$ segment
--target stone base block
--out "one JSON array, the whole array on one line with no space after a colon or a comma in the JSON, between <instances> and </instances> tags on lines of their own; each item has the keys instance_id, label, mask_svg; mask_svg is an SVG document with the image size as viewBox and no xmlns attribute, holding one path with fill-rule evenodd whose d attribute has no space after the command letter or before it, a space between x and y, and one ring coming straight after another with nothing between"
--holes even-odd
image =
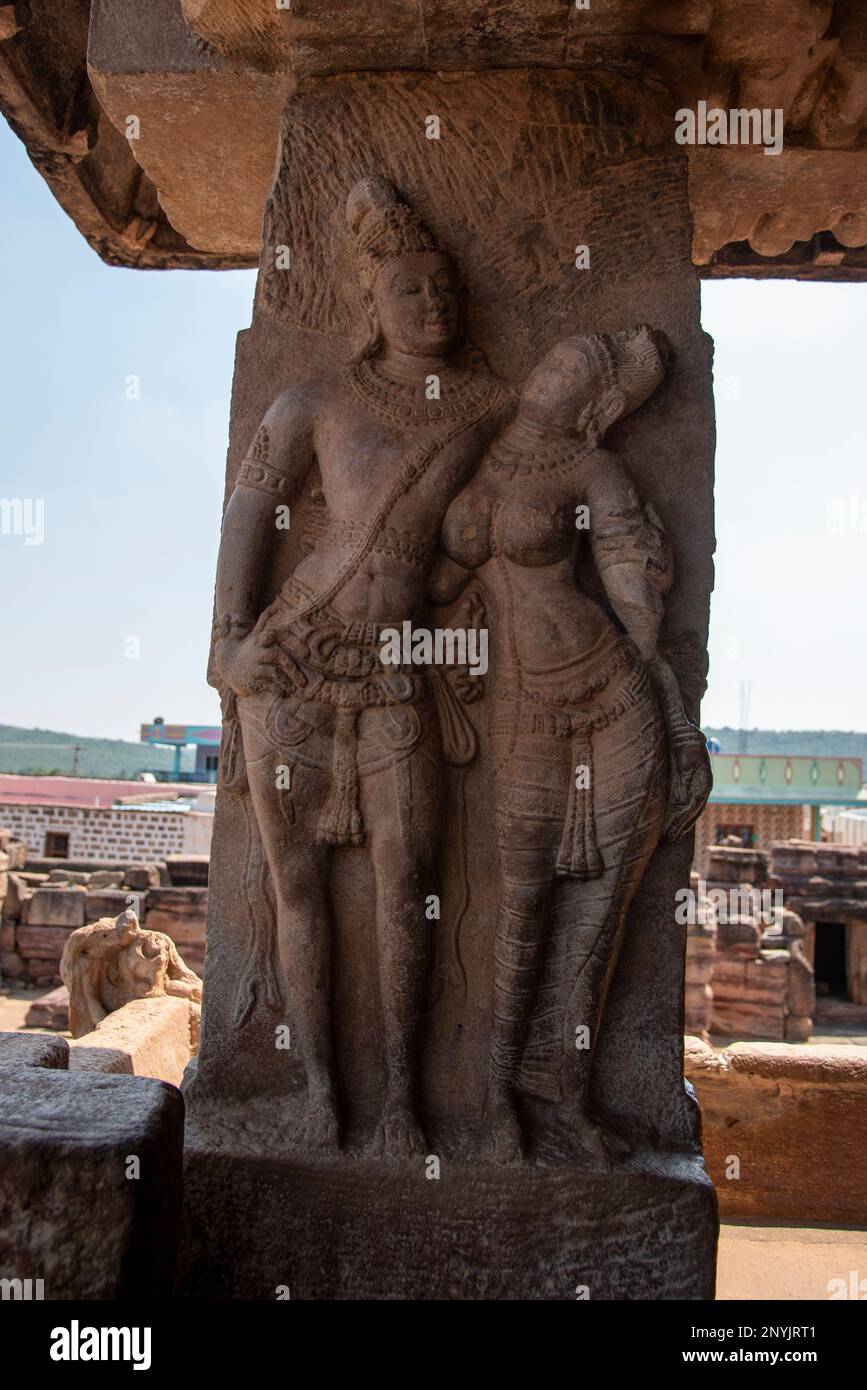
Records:
<instances>
[{"instance_id":1,"label":"stone base block","mask_svg":"<svg viewBox=\"0 0 867 1390\"><path fill-rule=\"evenodd\" d=\"M439 1178L425 1176L434 1169L431 1160L397 1164L371 1159L312 1163L217 1152L194 1138L185 1151L185 1213L177 1295L202 1299L401 1300L697 1300L714 1298L717 1225L715 1193L701 1162L693 1157L661 1158L607 1172L563 1167L442 1165Z\"/></svg>"},{"instance_id":2,"label":"stone base block","mask_svg":"<svg viewBox=\"0 0 867 1390\"><path fill-rule=\"evenodd\" d=\"M174 1275L180 1209L183 1102L178 1090L148 1078L75 1074L38 1065L0 1066L0 1279L43 1281L45 1300L165 1297L170 1293Z\"/></svg>"},{"instance_id":3,"label":"stone base block","mask_svg":"<svg viewBox=\"0 0 867 1390\"><path fill-rule=\"evenodd\" d=\"M106 1072L153 1077L179 1086L192 1055L198 1031L201 1006L189 1000L166 996L132 1000L110 1014L91 1031L69 1043L69 1069L75 1071Z\"/></svg>"},{"instance_id":4,"label":"stone base block","mask_svg":"<svg viewBox=\"0 0 867 1390\"><path fill-rule=\"evenodd\" d=\"M0 1032L0 1066L29 1066L64 1070L68 1068L69 1047L66 1039L41 1033L31 1034L20 1032Z\"/></svg>"},{"instance_id":5,"label":"stone base block","mask_svg":"<svg viewBox=\"0 0 867 1390\"><path fill-rule=\"evenodd\" d=\"M867 1051L859 1046L740 1042L719 1053L694 1038L686 1038L685 1073L695 1087L701 1109L704 1147L708 1168L718 1186L723 1219L756 1222L818 1223L830 1227L864 1224L867 1169L864 1140L867 1105Z\"/></svg>"}]
</instances>

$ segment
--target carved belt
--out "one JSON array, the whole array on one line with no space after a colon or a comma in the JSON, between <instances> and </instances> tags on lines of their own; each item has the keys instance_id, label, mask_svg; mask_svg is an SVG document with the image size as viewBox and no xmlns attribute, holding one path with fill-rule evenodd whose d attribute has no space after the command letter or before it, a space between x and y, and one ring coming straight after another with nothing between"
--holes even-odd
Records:
<instances>
[{"instance_id":1,"label":"carved belt","mask_svg":"<svg viewBox=\"0 0 867 1390\"><path fill-rule=\"evenodd\" d=\"M292 576L284 582L278 599L270 606L268 627L297 664L306 683L296 686L286 677L287 690L295 700L328 703L334 710L331 786L317 826L317 841L329 845L362 845L367 837L359 800L358 717L364 709L410 704L429 698L430 691L427 676L416 667L382 666L380 632L395 623L349 620L326 605L309 618L296 616L296 610L307 602L311 593L303 582Z\"/></svg>"},{"instance_id":2,"label":"carved belt","mask_svg":"<svg viewBox=\"0 0 867 1390\"><path fill-rule=\"evenodd\" d=\"M512 707L508 720L496 720L496 731L523 734L571 741L571 767L564 825L555 865L556 874L588 881L600 877L606 869L598 847L593 809L593 732L612 724L647 695L649 680L646 666L631 643L607 632L587 655L566 667L545 672L521 670L521 686L506 687L496 697ZM622 672L624 677L603 702L595 698Z\"/></svg>"}]
</instances>

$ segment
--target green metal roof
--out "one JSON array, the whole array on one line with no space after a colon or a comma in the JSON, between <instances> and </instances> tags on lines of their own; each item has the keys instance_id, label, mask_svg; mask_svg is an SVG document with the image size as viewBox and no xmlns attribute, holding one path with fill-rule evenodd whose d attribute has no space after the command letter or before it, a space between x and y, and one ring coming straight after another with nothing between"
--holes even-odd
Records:
<instances>
[{"instance_id":1,"label":"green metal roof","mask_svg":"<svg viewBox=\"0 0 867 1390\"><path fill-rule=\"evenodd\" d=\"M768 804L845 805L862 804L863 773L861 758L717 753L710 756L713 773L713 788L710 798L711 803L730 804Z\"/></svg>"}]
</instances>

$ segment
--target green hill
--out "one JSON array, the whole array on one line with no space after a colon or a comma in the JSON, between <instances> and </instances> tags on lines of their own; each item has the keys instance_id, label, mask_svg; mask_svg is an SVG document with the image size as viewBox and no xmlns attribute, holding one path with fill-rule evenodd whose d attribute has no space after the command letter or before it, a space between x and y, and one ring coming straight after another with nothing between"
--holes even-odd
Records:
<instances>
[{"instance_id":1,"label":"green hill","mask_svg":"<svg viewBox=\"0 0 867 1390\"><path fill-rule=\"evenodd\" d=\"M173 752L128 741L92 738L42 729L26 729L0 724L0 773L78 775L84 777L135 778L143 771L170 773L173 767ZM753 753L861 757L867 770L867 734L850 731L796 731L751 729L746 732L746 751ZM726 726L721 728L704 726L704 733L719 740L722 752L737 752L741 747L742 732ZM194 749L182 751L181 770L192 771L194 764Z\"/></svg>"},{"instance_id":2,"label":"green hill","mask_svg":"<svg viewBox=\"0 0 867 1390\"><path fill-rule=\"evenodd\" d=\"M0 772L36 775L58 775L120 779L135 779L143 771L171 773L174 763L173 751L121 740L92 738L42 729L24 729L0 724ZM184 771L192 770L195 758L194 749L182 750L181 767Z\"/></svg>"}]
</instances>

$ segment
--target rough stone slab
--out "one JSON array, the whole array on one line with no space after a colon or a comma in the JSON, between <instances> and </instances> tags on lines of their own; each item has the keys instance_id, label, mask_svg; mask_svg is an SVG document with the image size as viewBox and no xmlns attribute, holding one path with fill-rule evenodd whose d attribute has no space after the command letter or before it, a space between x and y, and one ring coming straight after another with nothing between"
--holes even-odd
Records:
<instances>
[{"instance_id":1,"label":"rough stone slab","mask_svg":"<svg viewBox=\"0 0 867 1390\"><path fill-rule=\"evenodd\" d=\"M864 1118L867 1111L867 1053L860 1047L759 1043L739 1043L717 1054L693 1037L686 1046L686 1075L694 1084L702 1113L703 1142L709 1171L716 1184L723 1219L863 1225L865 1218L864 1175ZM739 1159L739 1177L732 1178L732 1157Z\"/></svg>"},{"instance_id":2,"label":"rough stone slab","mask_svg":"<svg viewBox=\"0 0 867 1390\"><path fill-rule=\"evenodd\" d=\"M735 1001L725 1002L713 997L711 1030L728 1038L744 1037L767 1038L783 1040L785 1031L785 1013L782 1007L774 1008L764 1005L741 1004Z\"/></svg>"},{"instance_id":3,"label":"rough stone slab","mask_svg":"<svg viewBox=\"0 0 867 1390\"><path fill-rule=\"evenodd\" d=\"M19 926L16 937L17 951L26 959L54 963L54 970L61 958L67 941L75 928L39 926L28 925Z\"/></svg>"},{"instance_id":4,"label":"rough stone slab","mask_svg":"<svg viewBox=\"0 0 867 1390\"><path fill-rule=\"evenodd\" d=\"M23 958L16 952L0 951L0 974L10 979L16 979L24 975L26 968Z\"/></svg>"},{"instance_id":5,"label":"rough stone slab","mask_svg":"<svg viewBox=\"0 0 867 1390\"><path fill-rule=\"evenodd\" d=\"M30 1034L22 1032L0 1032L0 1067L15 1066L24 1066L66 1070L68 1066L69 1045L65 1039L45 1034Z\"/></svg>"},{"instance_id":6,"label":"rough stone slab","mask_svg":"<svg viewBox=\"0 0 867 1390\"><path fill-rule=\"evenodd\" d=\"M181 1197L183 1101L176 1089L148 1078L86 1075L16 1065L0 1070L0 1278L43 1278L46 1299L106 1299L167 1296L172 1290ZM130 1157L140 1159L140 1177L128 1177Z\"/></svg>"},{"instance_id":7,"label":"rough stone slab","mask_svg":"<svg viewBox=\"0 0 867 1390\"><path fill-rule=\"evenodd\" d=\"M25 1021L26 1027L49 1027L55 1029L66 1030L69 1026L69 994L66 986L61 985L35 1000L28 1010Z\"/></svg>"},{"instance_id":8,"label":"rough stone slab","mask_svg":"<svg viewBox=\"0 0 867 1390\"><path fill-rule=\"evenodd\" d=\"M159 888L161 880L160 869L158 863L148 863L148 864L128 866L124 873L123 887L131 891L144 892L151 888Z\"/></svg>"},{"instance_id":9,"label":"rough stone slab","mask_svg":"<svg viewBox=\"0 0 867 1390\"><path fill-rule=\"evenodd\" d=\"M726 1049L725 1058L728 1065L733 1071L758 1077L790 1080L802 1083L837 1086L847 1082L860 1086L867 1084L867 1052L859 1047L831 1044L796 1047L770 1042L739 1042Z\"/></svg>"},{"instance_id":10,"label":"rough stone slab","mask_svg":"<svg viewBox=\"0 0 867 1390\"><path fill-rule=\"evenodd\" d=\"M2 912L3 920L12 922L21 920L21 913L22 903L32 896L21 875L14 873L9 873L7 881L7 889L2 905Z\"/></svg>"},{"instance_id":11,"label":"rough stone slab","mask_svg":"<svg viewBox=\"0 0 867 1390\"><path fill-rule=\"evenodd\" d=\"M200 1006L185 999L162 996L157 998L133 1000L112 1013L93 1030L70 1044L69 1068L73 1071L107 1072L153 1077L178 1086L192 1055L193 1039L197 1033Z\"/></svg>"},{"instance_id":12,"label":"rough stone slab","mask_svg":"<svg viewBox=\"0 0 867 1390\"><path fill-rule=\"evenodd\" d=\"M36 890L30 902L27 921L31 927L60 927L73 929L83 925L85 921L85 904L86 894L79 889L69 890L50 888Z\"/></svg>"},{"instance_id":13,"label":"rough stone slab","mask_svg":"<svg viewBox=\"0 0 867 1390\"><path fill-rule=\"evenodd\" d=\"M129 890L117 889L101 889L97 891L90 891L86 894L85 905L86 924L107 916L114 917L119 915L127 905L130 894Z\"/></svg>"},{"instance_id":14,"label":"rough stone slab","mask_svg":"<svg viewBox=\"0 0 867 1390\"><path fill-rule=\"evenodd\" d=\"M367 1161L304 1165L210 1151L194 1139L185 1152L185 1217L177 1293L186 1297L275 1299L278 1286L287 1285L292 1299L415 1300L575 1300L578 1285L589 1285L590 1299L712 1299L717 1226L715 1193L699 1160L671 1159L653 1171L616 1171L610 1174L564 1168L442 1166L439 1180L426 1179L424 1159L411 1166Z\"/></svg>"}]
</instances>

